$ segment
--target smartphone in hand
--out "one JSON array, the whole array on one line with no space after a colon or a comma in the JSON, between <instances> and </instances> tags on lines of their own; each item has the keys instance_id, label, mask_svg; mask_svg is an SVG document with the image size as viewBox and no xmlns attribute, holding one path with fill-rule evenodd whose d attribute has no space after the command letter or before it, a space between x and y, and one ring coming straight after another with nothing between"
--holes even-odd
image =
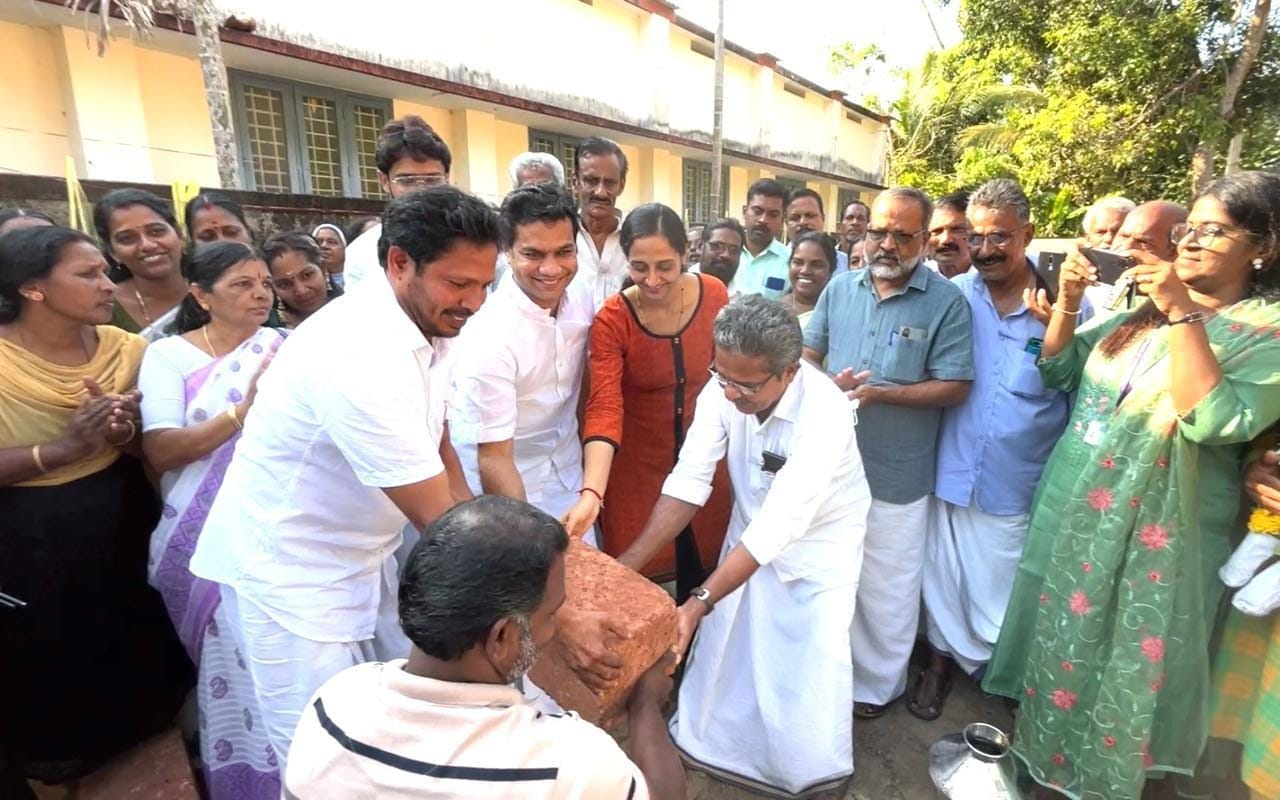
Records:
<instances>
[{"instance_id":1,"label":"smartphone in hand","mask_svg":"<svg viewBox=\"0 0 1280 800\"><path fill-rule=\"evenodd\" d=\"M1124 271L1135 266L1136 262L1133 258L1108 251L1087 247L1080 247L1079 251L1082 256L1098 269L1098 282L1102 284L1114 285Z\"/></svg>"},{"instance_id":2,"label":"smartphone in hand","mask_svg":"<svg viewBox=\"0 0 1280 800\"><path fill-rule=\"evenodd\" d=\"M1066 253L1060 252L1045 252L1038 253L1036 262L1034 267L1041 285L1037 288L1044 288L1050 305L1056 302L1057 293L1060 281L1061 269L1066 257Z\"/></svg>"}]
</instances>

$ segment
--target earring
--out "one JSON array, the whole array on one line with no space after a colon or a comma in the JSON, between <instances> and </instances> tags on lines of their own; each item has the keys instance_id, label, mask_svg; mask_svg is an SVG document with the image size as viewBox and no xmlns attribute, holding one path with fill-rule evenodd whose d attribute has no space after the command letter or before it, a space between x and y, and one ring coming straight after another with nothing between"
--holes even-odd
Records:
<instances>
[{"instance_id":1,"label":"earring","mask_svg":"<svg viewBox=\"0 0 1280 800\"><path fill-rule=\"evenodd\" d=\"M27 295L27 299L34 302L42 302L44 299L44 294L38 291L34 291Z\"/></svg>"},{"instance_id":2,"label":"earring","mask_svg":"<svg viewBox=\"0 0 1280 800\"><path fill-rule=\"evenodd\" d=\"M209 311L209 307L207 304L201 303L200 306L203 311Z\"/></svg>"},{"instance_id":3,"label":"earring","mask_svg":"<svg viewBox=\"0 0 1280 800\"><path fill-rule=\"evenodd\" d=\"M1252 261L1252 266L1255 271L1261 271L1263 267L1263 260L1260 256Z\"/></svg>"}]
</instances>

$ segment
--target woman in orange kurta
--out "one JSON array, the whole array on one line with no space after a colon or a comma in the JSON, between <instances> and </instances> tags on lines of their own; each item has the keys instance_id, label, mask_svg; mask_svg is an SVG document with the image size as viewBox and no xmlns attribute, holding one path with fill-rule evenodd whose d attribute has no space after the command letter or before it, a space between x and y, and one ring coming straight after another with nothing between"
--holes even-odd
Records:
<instances>
[{"instance_id":1,"label":"woman in orange kurta","mask_svg":"<svg viewBox=\"0 0 1280 800\"><path fill-rule=\"evenodd\" d=\"M682 222L672 209L651 203L634 210L621 225L621 245L628 258L631 286L607 299L595 318L590 337L590 390L585 416L584 488L579 502L565 519L571 534L584 532L599 515L602 550L615 556L626 550L643 527L676 460L695 410L696 398L708 380L713 355L712 322L728 299L726 287L717 278L684 272L685 234ZM724 464L719 465L708 502L677 540L648 565L644 574L658 581L677 579L677 600L682 600L716 564L729 519L731 498Z\"/></svg>"}]
</instances>

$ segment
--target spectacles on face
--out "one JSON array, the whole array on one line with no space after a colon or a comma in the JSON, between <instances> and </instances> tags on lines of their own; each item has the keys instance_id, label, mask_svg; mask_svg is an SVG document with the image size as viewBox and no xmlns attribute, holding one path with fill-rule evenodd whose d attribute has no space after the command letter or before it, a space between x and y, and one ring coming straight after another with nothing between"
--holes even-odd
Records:
<instances>
[{"instance_id":1,"label":"spectacles on face","mask_svg":"<svg viewBox=\"0 0 1280 800\"><path fill-rule=\"evenodd\" d=\"M985 243L990 243L992 247L997 249L1002 248L1009 244L1014 238L1014 234L1010 232L996 231L991 233L985 234L969 233L967 236L967 241L971 250L976 251L981 250Z\"/></svg>"},{"instance_id":2,"label":"spectacles on face","mask_svg":"<svg viewBox=\"0 0 1280 800\"><path fill-rule=\"evenodd\" d=\"M771 381L778 376L772 375L764 381L757 383L743 383L727 379L722 375L712 366L707 368L709 375L714 379L721 388L733 388L741 394L748 397L753 396L762 390Z\"/></svg>"},{"instance_id":3,"label":"spectacles on face","mask_svg":"<svg viewBox=\"0 0 1280 800\"><path fill-rule=\"evenodd\" d=\"M707 241L704 246L710 254L717 255L722 255L726 254L731 257L736 258L740 256L742 251L742 245L728 245L722 242L716 241Z\"/></svg>"},{"instance_id":4,"label":"spectacles on face","mask_svg":"<svg viewBox=\"0 0 1280 800\"><path fill-rule=\"evenodd\" d=\"M865 238L869 243L878 245L891 236L896 246L900 248L906 247L916 240L923 233L928 232L923 229L912 233L908 233L899 231L891 231L872 229L868 228L865 234Z\"/></svg>"},{"instance_id":5,"label":"spectacles on face","mask_svg":"<svg viewBox=\"0 0 1280 800\"><path fill-rule=\"evenodd\" d=\"M401 188L423 188L447 184L447 175L436 173L423 175L399 175L390 179L392 183Z\"/></svg>"},{"instance_id":6,"label":"spectacles on face","mask_svg":"<svg viewBox=\"0 0 1280 800\"><path fill-rule=\"evenodd\" d=\"M948 233L952 238L968 238L968 230L967 226L961 225L956 226L942 226L930 229L929 233L931 237L940 237Z\"/></svg>"},{"instance_id":7,"label":"spectacles on face","mask_svg":"<svg viewBox=\"0 0 1280 800\"><path fill-rule=\"evenodd\" d=\"M1232 231L1216 223L1201 223L1185 226L1180 232L1176 227L1174 231L1175 241L1180 241L1189 235L1193 243L1203 248L1211 247L1214 241L1219 237L1231 241L1238 241L1241 237L1256 238L1253 234L1241 231Z\"/></svg>"}]
</instances>

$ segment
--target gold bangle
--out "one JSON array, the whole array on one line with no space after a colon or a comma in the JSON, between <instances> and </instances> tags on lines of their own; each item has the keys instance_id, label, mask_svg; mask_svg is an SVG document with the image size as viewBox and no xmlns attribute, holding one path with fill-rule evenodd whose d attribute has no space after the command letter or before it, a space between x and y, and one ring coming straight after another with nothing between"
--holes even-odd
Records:
<instances>
[{"instance_id":1,"label":"gold bangle","mask_svg":"<svg viewBox=\"0 0 1280 800\"><path fill-rule=\"evenodd\" d=\"M39 470L40 474L46 474L48 471L41 458L40 453L40 449L41 445L37 444L32 447L31 452L32 457L35 464Z\"/></svg>"},{"instance_id":2,"label":"gold bangle","mask_svg":"<svg viewBox=\"0 0 1280 800\"><path fill-rule=\"evenodd\" d=\"M243 427L237 413L236 407L233 403L227 410L227 417L230 419L237 430L243 430Z\"/></svg>"},{"instance_id":3,"label":"gold bangle","mask_svg":"<svg viewBox=\"0 0 1280 800\"><path fill-rule=\"evenodd\" d=\"M1082 312L1082 310L1070 311L1056 304L1051 307L1053 311L1055 311L1066 315L1073 316L1079 316Z\"/></svg>"}]
</instances>

